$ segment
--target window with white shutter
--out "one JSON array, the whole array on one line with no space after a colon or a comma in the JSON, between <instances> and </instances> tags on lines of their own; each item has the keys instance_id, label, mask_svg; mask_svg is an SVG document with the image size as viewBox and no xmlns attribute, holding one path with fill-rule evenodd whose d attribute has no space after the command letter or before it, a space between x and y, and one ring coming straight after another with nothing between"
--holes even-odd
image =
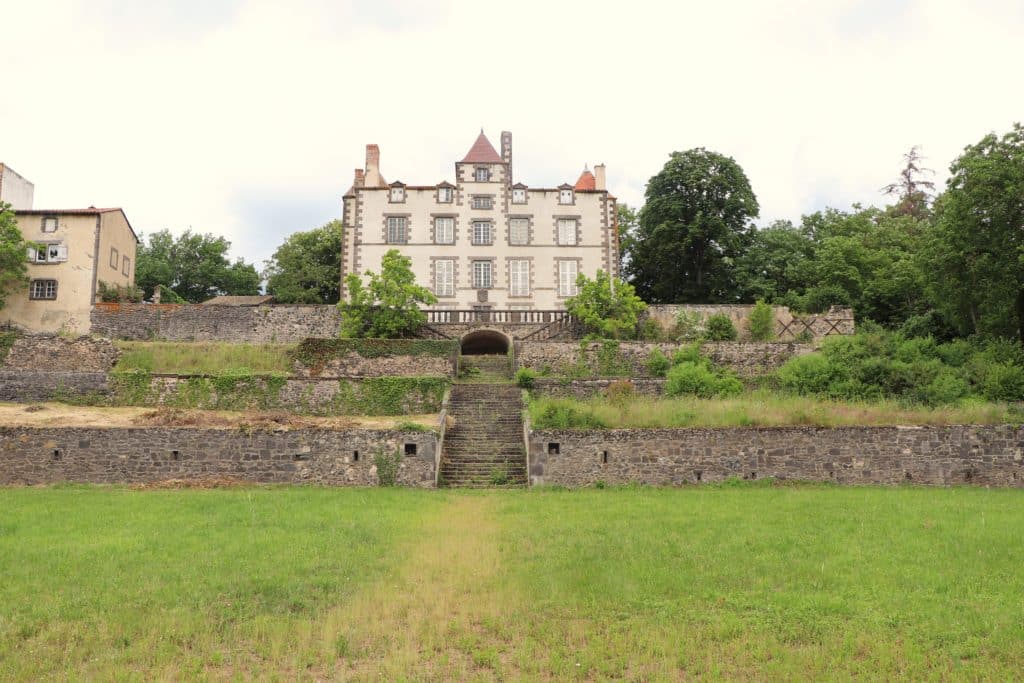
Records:
<instances>
[{"instance_id":1,"label":"window with white shutter","mask_svg":"<svg viewBox=\"0 0 1024 683\"><path fill-rule=\"evenodd\" d=\"M438 190L438 203L452 203L452 188L448 187L439 187Z\"/></svg>"},{"instance_id":2,"label":"window with white shutter","mask_svg":"<svg viewBox=\"0 0 1024 683\"><path fill-rule=\"evenodd\" d=\"M526 203L527 199L525 189L518 188L513 190L512 197L512 203L517 204L521 204Z\"/></svg>"},{"instance_id":3,"label":"window with white shutter","mask_svg":"<svg viewBox=\"0 0 1024 683\"><path fill-rule=\"evenodd\" d=\"M509 263L509 292L510 296L529 296L530 292L530 264L529 260L511 260Z\"/></svg>"},{"instance_id":4,"label":"window with white shutter","mask_svg":"<svg viewBox=\"0 0 1024 683\"><path fill-rule=\"evenodd\" d=\"M435 261L435 295L440 297L443 296L454 296L454 260L445 259Z\"/></svg>"},{"instance_id":5,"label":"window with white shutter","mask_svg":"<svg viewBox=\"0 0 1024 683\"><path fill-rule=\"evenodd\" d=\"M558 219L558 244L572 246L577 244L577 221L574 219Z\"/></svg>"},{"instance_id":6,"label":"window with white shutter","mask_svg":"<svg viewBox=\"0 0 1024 683\"><path fill-rule=\"evenodd\" d=\"M405 191L404 187L398 186L391 188L390 193L390 201L394 203L400 203L405 201Z\"/></svg>"},{"instance_id":7,"label":"window with white shutter","mask_svg":"<svg viewBox=\"0 0 1024 683\"><path fill-rule=\"evenodd\" d=\"M488 245L492 244L492 223L485 221L478 221L473 223L473 230L472 243L475 245Z\"/></svg>"},{"instance_id":8,"label":"window with white shutter","mask_svg":"<svg viewBox=\"0 0 1024 683\"><path fill-rule=\"evenodd\" d=\"M525 245L529 243L529 219L523 218L513 218L509 220L509 243L512 245Z\"/></svg>"},{"instance_id":9,"label":"window with white shutter","mask_svg":"<svg viewBox=\"0 0 1024 683\"><path fill-rule=\"evenodd\" d=\"M492 263L489 261L473 261L473 287L476 289L489 289L492 285Z\"/></svg>"},{"instance_id":10,"label":"window with white shutter","mask_svg":"<svg viewBox=\"0 0 1024 683\"><path fill-rule=\"evenodd\" d=\"M407 242L406 225L406 217L391 216L387 218L386 242L390 244L403 244Z\"/></svg>"},{"instance_id":11,"label":"window with white shutter","mask_svg":"<svg viewBox=\"0 0 1024 683\"><path fill-rule=\"evenodd\" d=\"M577 286L576 282L578 273L578 261L560 260L558 263L558 273L559 277L558 290L560 297L569 297L576 296L577 292Z\"/></svg>"},{"instance_id":12,"label":"window with white shutter","mask_svg":"<svg viewBox=\"0 0 1024 683\"><path fill-rule=\"evenodd\" d=\"M440 244L450 244L454 243L454 218L450 217L439 217L435 219L435 243Z\"/></svg>"},{"instance_id":13,"label":"window with white shutter","mask_svg":"<svg viewBox=\"0 0 1024 683\"><path fill-rule=\"evenodd\" d=\"M574 204L574 194L573 190L569 189L560 189L559 202L561 204Z\"/></svg>"}]
</instances>

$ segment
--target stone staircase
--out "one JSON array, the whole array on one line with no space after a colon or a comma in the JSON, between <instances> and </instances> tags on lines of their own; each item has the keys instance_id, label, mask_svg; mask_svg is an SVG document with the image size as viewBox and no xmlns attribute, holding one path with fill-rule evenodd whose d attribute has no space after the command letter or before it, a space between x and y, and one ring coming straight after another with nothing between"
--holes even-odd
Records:
<instances>
[{"instance_id":1,"label":"stone staircase","mask_svg":"<svg viewBox=\"0 0 1024 683\"><path fill-rule=\"evenodd\" d=\"M460 381L487 383L497 383L509 381L511 374L511 363L509 357L503 354L483 354L479 355L464 355L460 356L459 366L460 370L459 377Z\"/></svg>"},{"instance_id":2,"label":"stone staircase","mask_svg":"<svg viewBox=\"0 0 1024 683\"><path fill-rule=\"evenodd\" d=\"M439 485L450 487L489 488L510 488L526 486L528 482L526 455L524 450L521 389L507 382L502 384L460 383L453 385L449 403L449 413L455 424L446 430L442 452Z\"/></svg>"}]
</instances>

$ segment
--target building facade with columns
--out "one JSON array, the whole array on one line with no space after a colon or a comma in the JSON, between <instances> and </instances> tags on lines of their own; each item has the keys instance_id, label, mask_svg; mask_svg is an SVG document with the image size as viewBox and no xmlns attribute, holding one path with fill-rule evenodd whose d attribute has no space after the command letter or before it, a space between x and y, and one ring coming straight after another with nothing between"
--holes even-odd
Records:
<instances>
[{"instance_id":1,"label":"building facade with columns","mask_svg":"<svg viewBox=\"0 0 1024 683\"><path fill-rule=\"evenodd\" d=\"M568 297L575 295L577 274L593 277L599 269L618 275L619 253L616 199L607 192L604 165L585 170L574 183L551 188L531 187L513 177L511 133L502 132L500 155L482 131L466 155L454 165L454 178L431 185L411 185L398 181L389 183L382 177L378 145L367 145L365 168L355 170L354 183L343 198L343 225L342 281L349 272L379 271L382 257L391 248L409 257L418 283L434 291L441 309L545 310L562 309Z\"/></svg>"}]
</instances>

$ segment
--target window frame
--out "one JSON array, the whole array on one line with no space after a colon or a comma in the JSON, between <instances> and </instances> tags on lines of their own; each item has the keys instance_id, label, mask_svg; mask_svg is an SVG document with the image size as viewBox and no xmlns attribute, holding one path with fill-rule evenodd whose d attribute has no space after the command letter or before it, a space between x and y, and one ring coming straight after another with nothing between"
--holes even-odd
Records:
<instances>
[{"instance_id":1,"label":"window frame","mask_svg":"<svg viewBox=\"0 0 1024 683\"><path fill-rule=\"evenodd\" d=\"M449 204L453 202L454 192L452 188L448 186L437 187L438 191L437 200L438 203Z\"/></svg>"},{"instance_id":2,"label":"window frame","mask_svg":"<svg viewBox=\"0 0 1024 683\"><path fill-rule=\"evenodd\" d=\"M109 264L112 269L117 270L120 264L120 257L119 252L117 248L111 245L110 252Z\"/></svg>"},{"instance_id":3,"label":"window frame","mask_svg":"<svg viewBox=\"0 0 1024 683\"><path fill-rule=\"evenodd\" d=\"M508 244L511 246L526 246L530 244L530 219L526 217L516 216L509 218L508 227ZM522 241L517 241L513 239L515 232L514 225L522 223L523 229L523 237Z\"/></svg>"},{"instance_id":4,"label":"window frame","mask_svg":"<svg viewBox=\"0 0 1024 683\"><path fill-rule=\"evenodd\" d=\"M389 203L404 203L406 198L406 191L404 186L394 186L389 188ZM396 193L398 194L398 198L396 198Z\"/></svg>"},{"instance_id":5,"label":"window frame","mask_svg":"<svg viewBox=\"0 0 1024 683\"><path fill-rule=\"evenodd\" d=\"M455 243L455 216L434 216L434 243L441 245L450 245ZM440 239L439 221L444 221L449 225L450 235L450 239L446 240Z\"/></svg>"},{"instance_id":6,"label":"window frame","mask_svg":"<svg viewBox=\"0 0 1024 683\"><path fill-rule=\"evenodd\" d=\"M559 199L558 203L561 205L572 205L575 203L574 190L570 189L559 189ZM568 198L568 201L565 200Z\"/></svg>"},{"instance_id":7,"label":"window frame","mask_svg":"<svg viewBox=\"0 0 1024 683\"><path fill-rule=\"evenodd\" d=\"M511 204L527 204L527 194L526 189L522 188L513 188L512 195Z\"/></svg>"},{"instance_id":8,"label":"window frame","mask_svg":"<svg viewBox=\"0 0 1024 683\"><path fill-rule=\"evenodd\" d=\"M509 271L508 276L509 297L529 297L531 294L531 274L532 267L529 259L509 259L508 264ZM516 274L516 265L520 266L520 271L523 271L522 266L525 265L525 272L520 272Z\"/></svg>"},{"instance_id":9,"label":"window frame","mask_svg":"<svg viewBox=\"0 0 1024 683\"><path fill-rule=\"evenodd\" d=\"M52 215L48 216L43 216L41 224L41 233L54 233L58 231L59 225L59 221L57 215ZM49 230L47 228L48 221L52 221L53 229Z\"/></svg>"},{"instance_id":10,"label":"window frame","mask_svg":"<svg viewBox=\"0 0 1024 683\"><path fill-rule=\"evenodd\" d=\"M557 290L559 298L569 298L578 295L578 286L576 282L579 275L579 261L572 259L559 259L557 262ZM573 276L569 279L567 289L563 289L563 268L574 271Z\"/></svg>"},{"instance_id":11,"label":"window frame","mask_svg":"<svg viewBox=\"0 0 1024 683\"><path fill-rule=\"evenodd\" d=\"M52 301L57 299L58 287L58 280L50 278L40 278L30 280L29 295L29 299L33 300ZM44 288L42 297L36 294L37 286L43 286ZM51 284L52 286L52 295L47 295Z\"/></svg>"},{"instance_id":12,"label":"window frame","mask_svg":"<svg viewBox=\"0 0 1024 683\"><path fill-rule=\"evenodd\" d=\"M408 220L408 216L386 216L385 221L385 244L408 244L409 239ZM401 233L401 241L392 241L392 221L395 221L396 227L400 225Z\"/></svg>"},{"instance_id":13,"label":"window frame","mask_svg":"<svg viewBox=\"0 0 1024 683\"><path fill-rule=\"evenodd\" d=\"M490 195L472 195L471 200L471 209L476 210L490 210L494 208L494 198Z\"/></svg>"},{"instance_id":14,"label":"window frame","mask_svg":"<svg viewBox=\"0 0 1024 683\"><path fill-rule=\"evenodd\" d=\"M493 244L493 239L494 233L493 222L488 220L475 220L472 222L471 233L471 244L475 246L489 246ZM478 240L477 233L478 227L485 227L486 229L487 241Z\"/></svg>"},{"instance_id":15,"label":"window frame","mask_svg":"<svg viewBox=\"0 0 1024 683\"><path fill-rule=\"evenodd\" d=\"M579 234L578 236L579 223L578 219L572 218L556 218L556 244L560 246L578 246L579 242ZM563 227L571 222L571 233L572 237L571 241L563 241Z\"/></svg>"},{"instance_id":16,"label":"window frame","mask_svg":"<svg viewBox=\"0 0 1024 683\"><path fill-rule=\"evenodd\" d=\"M490 260L472 260L471 265L472 279L473 289L489 289L493 288L493 262ZM482 284L483 281L481 277L478 277L478 266L481 268L480 273L486 272L486 284ZM484 265L487 268L482 268Z\"/></svg>"},{"instance_id":17,"label":"window frame","mask_svg":"<svg viewBox=\"0 0 1024 683\"><path fill-rule=\"evenodd\" d=\"M491 178L491 172L489 167L483 166L474 166L473 176L474 182L490 182Z\"/></svg>"},{"instance_id":18,"label":"window frame","mask_svg":"<svg viewBox=\"0 0 1024 683\"><path fill-rule=\"evenodd\" d=\"M122 255L122 275L126 277L130 277L130 265L131 259L126 255Z\"/></svg>"},{"instance_id":19,"label":"window frame","mask_svg":"<svg viewBox=\"0 0 1024 683\"><path fill-rule=\"evenodd\" d=\"M455 297L455 259L436 259L434 262L434 294L438 297ZM442 273L441 264L446 264L448 271L447 273ZM443 282L441 275L445 276Z\"/></svg>"}]
</instances>

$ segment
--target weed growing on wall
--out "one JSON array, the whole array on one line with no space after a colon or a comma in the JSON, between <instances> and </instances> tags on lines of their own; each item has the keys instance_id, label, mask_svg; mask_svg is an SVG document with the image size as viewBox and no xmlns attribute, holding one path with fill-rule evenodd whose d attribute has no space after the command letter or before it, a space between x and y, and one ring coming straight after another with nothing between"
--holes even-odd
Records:
<instances>
[{"instance_id":1,"label":"weed growing on wall","mask_svg":"<svg viewBox=\"0 0 1024 683\"><path fill-rule=\"evenodd\" d=\"M309 338L300 343L289 355L292 359L316 374L331 360L345 357L352 352L364 358L376 358L398 356L424 356L446 358L456 357L459 352L459 342L454 340L396 339L339 339Z\"/></svg>"},{"instance_id":2,"label":"weed growing on wall","mask_svg":"<svg viewBox=\"0 0 1024 683\"><path fill-rule=\"evenodd\" d=\"M358 382L346 380L339 380L339 387L330 410L335 414L362 415L401 415L411 413L413 405L418 405L425 412L438 412L449 384L446 379L430 377L378 377L364 379Z\"/></svg>"},{"instance_id":3,"label":"weed growing on wall","mask_svg":"<svg viewBox=\"0 0 1024 683\"><path fill-rule=\"evenodd\" d=\"M391 487L396 485L399 466L402 457L401 452L397 449L391 452L386 451L382 449L378 449L375 453L373 461L377 471L378 481L378 485L382 487Z\"/></svg>"},{"instance_id":4,"label":"weed growing on wall","mask_svg":"<svg viewBox=\"0 0 1024 683\"><path fill-rule=\"evenodd\" d=\"M116 405L137 406L143 406L152 405L155 399L152 389L152 377L150 372L144 369L136 369L109 373L108 380L114 401Z\"/></svg>"}]
</instances>

